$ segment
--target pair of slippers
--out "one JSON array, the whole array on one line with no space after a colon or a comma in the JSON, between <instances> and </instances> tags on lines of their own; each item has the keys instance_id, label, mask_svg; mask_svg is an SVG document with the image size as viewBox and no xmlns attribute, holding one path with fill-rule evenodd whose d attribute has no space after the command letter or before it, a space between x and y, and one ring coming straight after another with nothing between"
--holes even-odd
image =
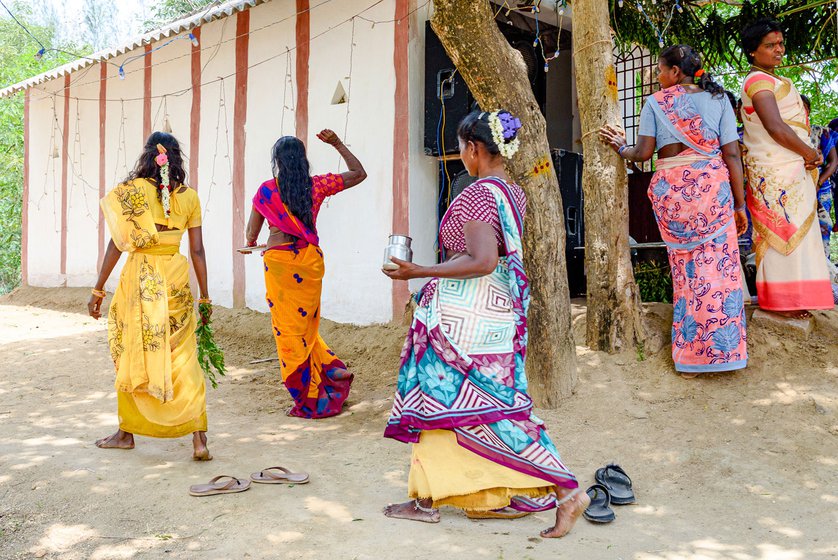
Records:
<instances>
[{"instance_id":1,"label":"pair of slippers","mask_svg":"<svg viewBox=\"0 0 838 560\"><path fill-rule=\"evenodd\" d=\"M619 465L611 464L597 470L595 474L596 483L585 491L591 500L590 504L583 514L586 519L595 523L608 523L613 521L616 517L611 505L625 505L634 503L636 498L632 488L632 483L630 477Z\"/></svg>"},{"instance_id":2,"label":"pair of slippers","mask_svg":"<svg viewBox=\"0 0 838 560\"><path fill-rule=\"evenodd\" d=\"M193 485L189 487L189 495L200 497L243 492L250 488L252 482L264 484L305 484L309 482L309 474L303 472L295 473L281 466L275 466L250 474L250 480L246 480L227 475L220 475L213 478L206 484Z\"/></svg>"}]
</instances>

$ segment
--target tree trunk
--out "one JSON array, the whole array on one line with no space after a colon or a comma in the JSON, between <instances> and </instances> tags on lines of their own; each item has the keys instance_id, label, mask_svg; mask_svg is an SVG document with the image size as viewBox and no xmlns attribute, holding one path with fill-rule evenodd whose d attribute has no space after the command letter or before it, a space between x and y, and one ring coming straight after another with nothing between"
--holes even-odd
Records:
<instances>
[{"instance_id":1,"label":"tree trunk","mask_svg":"<svg viewBox=\"0 0 838 560\"><path fill-rule=\"evenodd\" d=\"M587 343L592 349L613 352L629 349L643 341L642 308L631 265L629 247L627 178L625 165L621 158L599 140L597 130L605 124L617 124L622 122L618 103L617 84L609 22L609 0L576 0L573 4L573 31L572 36L584 155L583 184L585 228L585 257L587 281Z\"/></svg>"},{"instance_id":2,"label":"tree trunk","mask_svg":"<svg viewBox=\"0 0 838 560\"><path fill-rule=\"evenodd\" d=\"M495 23L493 12L488 0L434 0L435 10L431 20L432 26L480 106L487 111L505 109L519 117L523 125L519 133L521 145L519 152L506 163L507 173L525 190L528 200L524 244L526 269L531 282L532 302L528 318L530 332L526 367L531 395L539 406L556 407L560 399L571 394L577 378L575 346L571 329L571 317L565 258L565 231L560 193L548 146L545 121L532 92L522 56L508 44Z\"/></svg>"}]
</instances>

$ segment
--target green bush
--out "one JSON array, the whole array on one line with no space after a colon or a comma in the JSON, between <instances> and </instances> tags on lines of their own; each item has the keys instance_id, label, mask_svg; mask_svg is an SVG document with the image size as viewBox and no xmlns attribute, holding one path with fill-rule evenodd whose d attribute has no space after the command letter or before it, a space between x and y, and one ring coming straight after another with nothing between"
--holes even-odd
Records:
<instances>
[{"instance_id":1,"label":"green bush","mask_svg":"<svg viewBox=\"0 0 838 560\"><path fill-rule=\"evenodd\" d=\"M656 260L638 262L634 267L634 272L635 280L638 286L642 302L658 302L671 303L673 296L673 289L670 268L667 262L661 263Z\"/></svg>"}]
</instances>

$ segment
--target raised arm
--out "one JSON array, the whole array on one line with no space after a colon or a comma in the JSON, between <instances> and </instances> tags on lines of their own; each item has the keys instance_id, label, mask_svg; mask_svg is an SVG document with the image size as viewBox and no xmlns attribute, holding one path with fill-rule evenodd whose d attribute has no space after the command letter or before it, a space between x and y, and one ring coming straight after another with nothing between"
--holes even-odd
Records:
<instances>
[{"instance_id":1,"label":"raised arm","mask_svg":"<svg viewBox=\"0 0 838 560\"><path fill-rule=\"evenodd\" d=\"M94 287L94 290L101 292L110 275L121 256L121 251L117 248L111 239L105 252L97 281ZM88 310L91 317L98 320L101 316L101 305L104 298L96 295L92 294L88 303Z\"/></svg>"},{"instance_id":2,"label":"raised arm","mask_svg":"<svg viewBox=\"0 0 838 560\"><path fill-rule=\"evenodd\" d=\"M782 118L773 91L763 90L754 94L753 101L753 106L761 122L773 140L782 146L798 154L804 159L807 169L811 169L821 164L823 160L820 152L802 140Z\"/></svg>"},{"instance_id":3,"label":"raised arm","mask_svg":"<svg viewBox=\"0 0 838 560\"><path fill-rule=\"evenodd\" d=\"M325 129L316 135L322 141L334 147L342 157L347 165L348 171L341 173L345 188L350 188L362 182L367 176L366 172L358 159L343 143L336 133L329 129Z\"/></svg>"}]
</instances>

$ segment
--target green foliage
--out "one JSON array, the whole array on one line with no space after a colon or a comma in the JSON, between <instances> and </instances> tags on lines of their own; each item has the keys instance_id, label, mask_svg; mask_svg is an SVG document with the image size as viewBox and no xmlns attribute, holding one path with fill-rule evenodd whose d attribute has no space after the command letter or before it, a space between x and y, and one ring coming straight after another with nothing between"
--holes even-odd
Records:
<instances>
[{"instance_id":1,"label":"green foliage","mask_svg":"<svg viewBox=\"0 0 838 560\"><path fill-rule=\"evenodd\" d=\"M10 98L0 99L0 294L8 292L20 282L21 220L24 152L23 119L24 102L23 93ZM0 84L5 87L65 63L74 57L68 55L49 52L40 62L33 57L40 47L16 24L8 18L1 18L0 23ZM28 24L24 22L33 34L48 48L53 48L53 30ZM23 15L16 14L20 20Z\"/></svg>"},{"instance_id":2,"label":"green foliage","mask_svg":"<svg viewBox=\"0 0 838 560\"><path fill-rule=\"evenodd\" d=\"M684 12L675 11L665 35L665 46L676 44L689 44L701 53L708 71L728 90L739 96L742 80L750 67L739 46L740 30L759 17L768 16L777 18L784 27L787 50L786 64L808 63L803 67L779 69L777 73L792 79L799 91L809 97L812 103L811 122L823 125L838 116L838 93L831 86L838 77L838 39L836 35L836 3L819 0L747 0L739 6L701 0L681 0ZM619 7L617 0L611 0L611 25L615 33L618 49L629 50L635 45L641 45L655 55L661 51L656 32L637 8L637 0L623 0L623 8ZM662 32L676 0L658 0L654 5L648 0L643 0L644 11Z\"/></svg>"},{"instance_id":3,"label":"green foliage","mask_svg":"<svg viewBox=\"0 0 838 560\"><path fill-rule=\"evenodd\" d=\"M689 44L701 52L708 67L714 69L727 66L737 68L747 63L739 46L740 30L759 17L768 16L777 18L784 27L788 61L794 63L825 59L835 56L838 48L835 30L835 3L812 0L746 0L739 6L703 0L681 0L682 12L672 11L676 0L660 0L653 4L647 0L643 4L647 15L662 32L671 12L673 17L664 37L665 46L676 44ZM623 0L623 7L619 7L618 0L611 0L611 24L619 46L629 48L635 44L645 46L653 55L661 51L656 33L637 7L637 0Z\"/></svg>"},{"instance_id":4,"label":"green foliage","mask_svg":"<svg viewBox=\"0 0 838 560\"><path fill-rule=\"evenodd\" d=\"M634 276L643 302L657 302L672 303L673 289L671 275L669 266L665 263L660 263L655 260L638 262L634 268Z\"/></svg>"},{"instance_id":5,"label":"green foliage","mask_svg":"<svg viewBox=\"0 0 838 560\"><path fill-rule=\"evenodd\" d=\"M151 5L152 16L143 23L146 32L153 30L184 17L190 14L204 11L212 4L220 3L218 0L160 0Z\"/></svg>"},{"instance_id":6,"label":"green foliage","mask_svg":"<svg viewBox=\"0 0 838 560\"><path fill-rule=\"evenodd\" d=\"M217 384L216 373L222 376L226 375L226 371L223 351L220 348L215 341L210 318L212 311L211 304L203 303L199 303L199 320L197 328L195 332L197 340L198 361L207 378L210 382L213 388L217 388Z\"/></svg>"}]
</instances>

